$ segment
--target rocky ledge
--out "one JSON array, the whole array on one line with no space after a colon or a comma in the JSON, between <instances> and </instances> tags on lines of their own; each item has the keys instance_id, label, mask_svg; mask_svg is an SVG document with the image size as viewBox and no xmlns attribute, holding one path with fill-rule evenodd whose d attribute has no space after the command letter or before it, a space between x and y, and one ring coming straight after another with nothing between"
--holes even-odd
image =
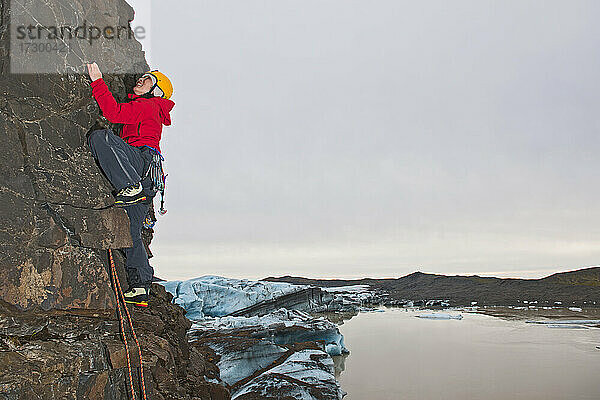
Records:
<instances>
[{"instance_id":1,"label":"rocky ledge","mask_svg":"<svg viewBox=\"0 0 600 400\"><path fill-rule=\"evenodd\" d=\"M3 301L0 306L0 399L130 399L126 351L120 333L120 322L113 311L87 310L21 311ZM141 347L143 360L143 374L148 398L157 400L168 399L230 399L229 392L219 381L219 370L207 357L211 350L188 345L186 334L192 323L185 318L183 309L171 303L172 296L156 283L152 288L151 307L147 309L131 309L134 327ZM136 396L140 399L139 359L135 342L129 335L129 356L132 364Z\"/></svg>"}]
</instances>

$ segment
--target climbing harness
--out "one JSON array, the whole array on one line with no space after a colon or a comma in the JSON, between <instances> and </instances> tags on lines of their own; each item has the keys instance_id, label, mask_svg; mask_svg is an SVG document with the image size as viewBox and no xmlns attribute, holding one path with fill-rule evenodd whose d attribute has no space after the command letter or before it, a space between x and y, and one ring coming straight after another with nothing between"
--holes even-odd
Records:
<instances>
[{"instance_id":1,"label":"climbing harness","mask_svg":"<svg viewBox=\"0 0 600 400\"><path fill-rule=\"evenodd\" d=\"M143 399L147 400L146 391L143 373L143 364L141 348L135 332L130 314L126 304L117 273L111 249L108 249L108 253L110 262L113 287L117 302L117 313L119 317L122 337L125 345L130 387L132 399L136 400L136 398L133 381L131 363L129 355L129 348L127 340L127 336L125 331L123 313L121 306L125 309L131 332L137 346L140 363L140 370L141 390L143 395Z\"/></svg>"},{"instance_id":2,"label":"climbing harness","mask_svg":"<svg viewBox=\"0 0 600 400\"><path fill-rule=\"evenodd\" d=\"M159 212L160 215L163 215L167 213L167 211L164 207L164 196L165 192L166 182L167 175L164 174L162 163L164 161L164 157L162 155L157 149L147 145L141 146L150 149L152 155L152 159L148 168L143 178L144 180L148 175L153 183L153 189L161 193L161 204Z\"/></svg>"}]
</instances>

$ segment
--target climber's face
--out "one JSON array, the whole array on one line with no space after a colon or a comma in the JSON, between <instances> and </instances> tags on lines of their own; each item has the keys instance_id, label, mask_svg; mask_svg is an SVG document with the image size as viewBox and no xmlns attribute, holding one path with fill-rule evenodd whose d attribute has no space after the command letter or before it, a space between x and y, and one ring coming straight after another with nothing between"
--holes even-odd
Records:
<instances>
[{"instance_id":1,"label":"climber's face","mask_svg":"<svg viewBox=\"0 0 600 400\"><path fill-rule=\"evenodd\" d=\"M153 85L153 83L152 79L148 76L142 76L137 82L133 89L134 93L139 96L149 92Z\"/></svg>"}]
</instances>

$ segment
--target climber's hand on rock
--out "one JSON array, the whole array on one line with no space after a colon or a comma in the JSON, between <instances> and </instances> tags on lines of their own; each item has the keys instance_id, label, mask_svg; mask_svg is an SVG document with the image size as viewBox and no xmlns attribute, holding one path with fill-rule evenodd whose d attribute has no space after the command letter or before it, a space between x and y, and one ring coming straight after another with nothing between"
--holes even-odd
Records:
<instances>
[{"instance_id":1,"label":"climber's hand on rock","mask_svg":"<svg viewBox=\"0 0 600 400\"><path fill-rule=\"evenodd\" d=\"M88 73L92 81L92 82L98 79L102 79L102 74L97 64L95 62L90 64L88 63L87 65Z\"/></svg>"}]
</instances>

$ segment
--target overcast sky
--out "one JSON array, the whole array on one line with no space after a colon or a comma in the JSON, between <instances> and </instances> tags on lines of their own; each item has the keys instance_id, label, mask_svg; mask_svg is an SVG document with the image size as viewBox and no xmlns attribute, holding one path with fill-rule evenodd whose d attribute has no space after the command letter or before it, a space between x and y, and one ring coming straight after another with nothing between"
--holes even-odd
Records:
<instances>
[{"instance_id":1,"label":"overcast sky","mask_svg":"<svg viewBox=\"0 0 600 400\"><path fill-rule=\"evenodd\" d=\"M600 264L600 24L600 1L483 1L322 0L216 1L152 1L149 60L173 80L175 108L172 127L165 128L161 145L167 159L167 215L159 219L153 244L155 272L168 279L183 279L208 274L250 278L289 274L313 277L397 277L416 271L450 274L460 273L520 277L538 277L559 271Z\"/></svg>"}]
</instances>

